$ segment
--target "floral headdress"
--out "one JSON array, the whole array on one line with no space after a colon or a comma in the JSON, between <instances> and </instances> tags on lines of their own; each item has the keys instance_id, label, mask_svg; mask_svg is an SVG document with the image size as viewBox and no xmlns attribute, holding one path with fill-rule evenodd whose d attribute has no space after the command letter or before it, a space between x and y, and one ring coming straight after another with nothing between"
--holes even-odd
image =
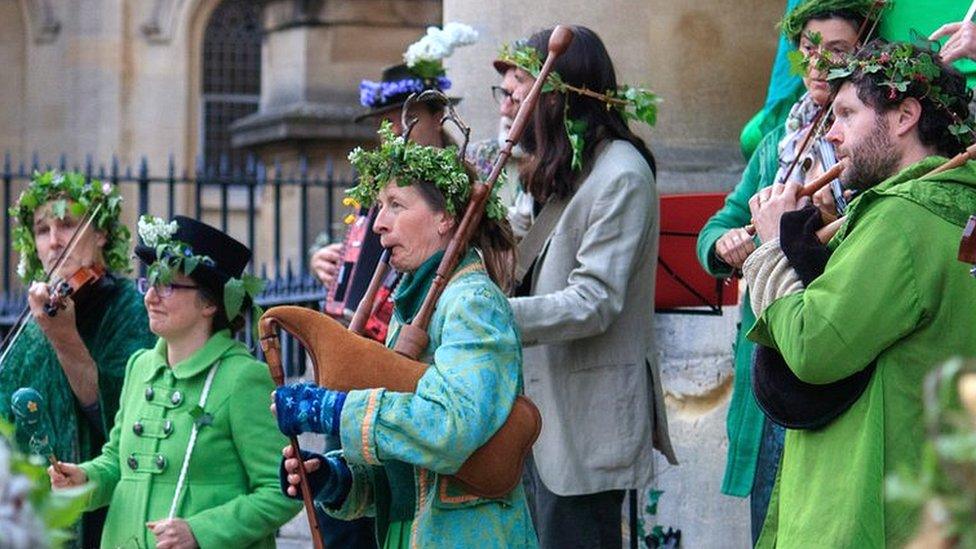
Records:
<instances>
[{"instance_id":1,"label":"floral headdress","mask_svg":"<svg viewBox=\"0 0 976 549\"><path fill-rule=\"evenodd\" d=\"M29 185L21 194L16 204L8 210L8 214L19 222L12 232L13 247L21 254L16 273L24 283L45 280L46 274L38 254L33 228L36 209L52 202L51 213L62 220L69 215L80 219L94 212L90 230L104 232L106 242L102 250L106 265L111 272L129 272L129 258L128 254L130 231L119 221L122 199L115 186L95 180L88 181L81 173L52 170L44 172L35 172Z\"/></svg>"},{"instance_id":2,"label":"floral headdress","mask_svg":"<svg viewBox=\"0 0 976 549\"><path fill-rule=\"evenodd\" d=\"M955 97L944 91L938 84L943 70L934 58L936 54L908 43L894 42L890 43L878 43L869 50L864 50L864 54L850 57L845 64L830 71L827 79L835 84L859 74L866 75L878 86L887 89L887 99L895 103L911 96L921 101L927 99L953 119L947 130L964 145L972 144L976 125L968 107L973 92L968 89L964 97ZM960 117L959 112L966 113L965 117Z\"/></svg>"},{"instance_id":3,"label":"floral headdress","mask_svg":"<svg viewBox=\"0 0 976 549\"><path fill-rule=\"evenodd\" d=\"M170 283L179 271L188 277L201 266L213 269L217 268L214 260L206 255L196 254L191 245L175 238L179 226L176 220L168 222L161 218L143 214L138 223L138 232L145 245L155 251L155 261L148 266L147 278L150 285ZM240 278L230 277L225 283L223 289L224 307L228 320L233 320L240 314L245 301L245 297L249 297L256 310L256 318L260 316L260 310L256 305L256 299L264 289L265 281L259 277L244 273Z\"/></svg>"},{"instance_id":4,"label":"floral headdress","mask_svg":"<svg viewBox=\"0 0 976 549\"><path fill-rule=\"evenodd\" d=\"M551 71L542 90L546 92L554 91L565 94L571 92L603 102L608 110L615 109L624 119L642 122L653 128L656 123L659 99L655 93L646 88L623 85L615 89L600 92L566 83L556 71ZM499 51L496 60L522 69L538 78L543 63L541 55L537 49L523 42L517 42L513 44L504 44ZM586 125L584 121L570 118L568 104L564 110L564 125L573 151L572 168L577 171L582 169L582 158Z\"/></svg>"},{"instance_id":5,"label":"floral headdress","mask_svg":"<svg viewBox=\"0 0 976 549\"><path fill-rule=\"evenodd\" d=\"M446 211L454 217L463 212L470 196L471 184L468 173L459 157L457 147L452 145L444 148L421 145L394 134L391 122L385 121L378 131L381 141L378 148L369 151L357 146L349 155L349 161L359 174L358 184L345 192L358 203L368 207L374 203L379 193L389 182L396 180L400 187L423 181L431 183L445 196ZM486 205L485 216L496 220L505 219L506 211L495 191L496 185Z\"/></svg>"},{"instance_id":6,"label":"floral headdress","mask_svg":"<svg viewBox=\"0 0 976 549\"><path fill-rule=\"evenodd\" d=\"M443 60L451 55L456 48L475 43L478 37L477 32L471 27L462 23L450 22L441 29L434 27L428 27L426 35L410 46L403 55L410 77L397 80L376 82L364 79L360 84L360 102L363 107L373 108L385 105L394 97L414 93L419 93L426 89L435 89L439 91L450 89L452 83L446 76Z\"/></svg>"}]
</instances>

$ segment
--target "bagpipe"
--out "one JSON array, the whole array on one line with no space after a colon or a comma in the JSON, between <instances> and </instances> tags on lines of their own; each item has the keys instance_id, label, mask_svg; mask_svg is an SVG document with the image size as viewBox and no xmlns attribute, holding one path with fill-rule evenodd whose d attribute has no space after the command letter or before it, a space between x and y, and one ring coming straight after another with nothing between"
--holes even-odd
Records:
<instances>
[{"instance_id":1,"label":"bagpipe","mask_svg":"<svg viewBox=\"0 0 976 549\"><path fill-rule=\"evenodd\" d=\"M572 30L558 25L550 37L547 58L529 93L522 103L502 149L486 182L473 186L467 207L437 269L435 277L418 313L410 324L402 326L394 349L390 349L363 335L375 296L389 272L388 252L384 252L348 329L327 315L308 309L291 306L274 307L265 312L259 322L260 341L273 378L280 387L284 382L279 335L280 328L294 336L309 353L316 384L341 391L381 388L401 392L413 392L429 365L418 360L426 350L429 342L427 331L436 303L461 259L482 217L492 189L528 123L556 59L567 49L573 38ZM541 417L533 402L518 395L503 426L482 446L470 456L453 478L474 495L490 498L502 497L520 483L525 460L541 430ZM306 471L299 466L302 496L316 549L323 548ZM297 437L292 437L290 443L296 456L301 455ZM411 100L403 107L403 116L406 120ZM416 121L403 120L408 131ZM461 126L452 111L453 122Z\"/></svg>"}]
</instances>

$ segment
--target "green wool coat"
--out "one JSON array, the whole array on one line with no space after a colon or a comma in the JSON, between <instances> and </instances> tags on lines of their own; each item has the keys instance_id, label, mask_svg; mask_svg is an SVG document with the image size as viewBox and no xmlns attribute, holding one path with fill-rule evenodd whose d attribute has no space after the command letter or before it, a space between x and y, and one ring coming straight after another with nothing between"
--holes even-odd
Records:
<instances>
[{"instance_id":1,"label":"green wool coat","mask_svg":"<svg viewBox=\"0 0 976 549\"><path fill-rule=\"evenodd\" d=\"M894 471L920 471L923 435L922 380L931 369L953 355L975 356L976 350L972 319L976 306L976 281L969 275L969 266L955 259L966 218L976 211L976 162L932 177L920 178L946 159L931 157L909 167L852 201L845 225L830 244L835 249L823 274L802 291L774 301L764 312L748 337L780 351L793 372L804 382L824 384L839 380L877 361L877 367L863 395L844 413L820 431L787 430L780 474L758 547L815 547L850 548L902 546L915 532L919 508L885 499L884 478Z\"/></svg>"},{"instance_id":2,"label":"green wool coat","mask_svg":"<svg viewBox=\"0 0 976 549\"><path fill-rule=\"evenodd\" d=\"M278 471L281 448L287 444L268 408L273 383L266 365L254 359L246 348L225 330L214 334L199 351L171 368L167 365L165 340L160 339L154 349L137 352L129 360L118 413L110 437L98 458L80 465L95 487L87 507L92 509L110 504L101 546L155 547L155 536L145 527L146 522L167 518L195 417L199 417L200 426L176 516L186 520L201 548L226 548L275 547L274 531L299 511L301 504L280 494ZM209 369L220 362L201 416L198 403Z\"/></svg>"},{"instance_id":3,"label":"green wool coat","mask_svg":"<svg viewBox=\"0 0 976 549\"><path fill-rule=\"evenodd\" d=\"M721 490L724 494L742 497L748 496L752 486L759 452L764 417L754 398L751 387L751 359L754 345L744 337L756 320L747 293L740 308L741 317L733 350L735 366L733 392L727 419L727 433L729 441L726 466ZM726 198L725 205L705 223L699 234L697 245L697 255L703 268L715 277L726 278L732 275L732 269L715 255L715 242L729 230L747 225L751 218L748 201L759 190L773 184L778 166L778 145L785 133L785 125L781 125L766 135L751 158L738 185Z\"/></svg>"}]
</instances>

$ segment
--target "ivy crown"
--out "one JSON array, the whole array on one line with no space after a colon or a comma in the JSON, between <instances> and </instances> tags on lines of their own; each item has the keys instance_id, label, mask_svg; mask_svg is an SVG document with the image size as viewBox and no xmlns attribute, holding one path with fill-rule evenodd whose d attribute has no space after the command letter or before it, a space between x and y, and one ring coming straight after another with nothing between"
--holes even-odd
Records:
<instances>
[{"instance_id":1,"label":"ivy crown","mask_svg":"<svg viewBox=\"0 0 976 549\"><path fill-rule=\"evenodd\" d=\"M80 220L90 214L94 215L89 229L104 233L106 241L102 249L103 258L108 269L114 272L126 272L130 270L129 248L130 232L119 220L123 200L117 189L110 184L95 180L89 180L81 173L51 170L44 172L34 172L31 182L19 197L17 203L8 210L8 214L18 221L12 232L13 248L20 253L20 261L17 268L18 275L24 283L45 280L46 272L38 255L35 237L33 233L34 217L38 208L50 203L52 213L61 220L70 215Z\"/></svg>"},{"instance_id":2,"label":"ivy crown","mask_svg":"<svg viewBox=\"0 0 976 549\"><path fill-rule=\"evenodd\" d=\"M358 184L345 192L357 202L368 207L375 202L380 191L391 181L396 181L399 186L405 186L420 182L427 182L435 186L445 197L445 208L449 214L456 217L464 211L471 193L472 178L459 156L457 147L453 145L443 148L421 145L394 134L391 123L385 120L379 130L380 144L376 149L368 150L358 147L349 153L349 160L359 175ZM506 210L496 192L500 186L496 185L486 206L485 215L492 219L498 220L506 218Z\"/></svg>"},{"instance_id":3,"label":"ivy crown","mask_svg":"<svg viewBox=\"0 0 976 549\"><path fill-rule=\"evenodd\" d=\"M879 109L898 104L911 96L924 105L929 104L935 108L930 116L942 116L948 122L938 129L946 128L955 141L964 146L972 144L976 129L969 106L974 93L966 88L964 79L954 70L942 64L937 58L937 44L927 42L925 47L902 42L887 42L875 40L847 59L841 66L831 69L827 77L835 90L845 82L850 82L859 87L859 95L871 85L876 89L871 94L875 108ZM930 139L936 142L937 136Z\"/></svg>"},{"instance_id":4,"label":"ivy crown","mask_svg":"<svg viewBox=\"0 0 976 549\"><path fill-rule=\"evenodd\" d=\"M869 17L875 20L882 10L875 7L883 8L891 3L883 0L806 0L788 13L778 24L784 35L794 46L799 43L804 28L808 22L814 19L836 16L840 18L863 21Z\"/></svg>"},{"instance_id":5,"label":"ivy crown","mask_svg":"<svg viewBox=\"0 0 976 549\"><path fill-rule=\"evenodd\" d=\"M565 94L570 92L603 102L608 110L615 109L625 121L637 121L652 127L656 124L660 97L652 91L644 87L623 85L603 91L574 86L564 81L557 71L550 72L542 89L543 93L556 91ZM512 44L503 44L497 55L498 60L515 66L538 78L543 64L542 56L538 50L524 41L518 41ZM568 105L564 112L564 123L568 139L573 150L572 168L577 171L582 170L582 157L585 146L584 137L587 128L585 121L572 118L569 113Z\"/></svg>"}]
</instances>

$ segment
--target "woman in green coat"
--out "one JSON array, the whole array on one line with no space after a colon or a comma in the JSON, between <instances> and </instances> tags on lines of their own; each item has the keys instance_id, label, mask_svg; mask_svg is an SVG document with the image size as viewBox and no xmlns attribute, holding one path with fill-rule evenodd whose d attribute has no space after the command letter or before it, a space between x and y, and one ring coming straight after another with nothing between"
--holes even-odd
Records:
<instances>
[{"instance_id":1,"label":"woman in green coat","mask_svg":"<svg viewBox=\"0 0 976 549\"><path fill-rule=\"evenodd\" d=\"M148 278L140 280L152 332L160 336L155 348L136 352L129 360L114 428L99 457L79 465L63 463L48 470L55 489L92 482L93 489L87 506L92 509L110 505L101 547L158 547L163 548L274 547L274 531L300 509L296 503L281 496L278 489L276 452L285 441L263 403L273 384L266 366L258 361L231 334L243 323L242 309L256 289L249 277L239 278L252 254L244 245L208 225L180 216L170 223L145 217L139 224L144 244L136 247L136 255L149 265Z\"/></svg>"}]
</instances>

